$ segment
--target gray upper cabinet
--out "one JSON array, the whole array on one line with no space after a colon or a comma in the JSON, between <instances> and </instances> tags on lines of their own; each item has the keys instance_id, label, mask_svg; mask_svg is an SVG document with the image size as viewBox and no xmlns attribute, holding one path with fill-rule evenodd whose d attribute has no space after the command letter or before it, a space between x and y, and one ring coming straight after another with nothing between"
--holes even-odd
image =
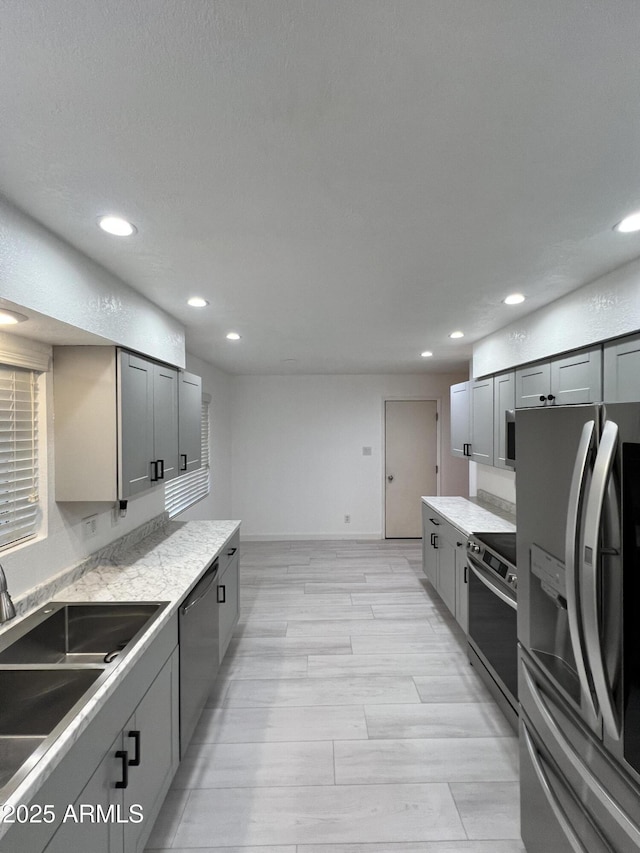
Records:
<instances>
[{"instance_id":1,"label":"gray upper cabinet","mask_svg":"<svg viewBox=\"0 0 640 853\"><path fill-rule=\"evenodd\" d=\"M56 501L109 502L139 494L159 482L165 482L180 474L178 431L178 369L112 347L90 346L54 347L53 373L55 420L55 497Z\"/></svg>"},{"instance_id":2,"label":"gray upper cabinet","mask_svg":"<svg viewBox=\"0 0 640 853\"><path fill-rule=\"evenodd\" d=\"M494 455L494 380L492 376L481 380L474 380L470 387L470 413L471 435L471 459L476 462L489 465L493 465Z\"/></svg>"},{"instance_id":3,"label":"gray upper cabinet","mask_svg":"<svg viewBox=\"0 0 640 853\"><path fill-rule=\"evenodd\" d=\"M154 458L154 430L153 363L136 355L122 351L120 355L119 384L120 441L121 497L128 497L139 493L149 488L153 483L151 462Z\"/></svg>"},{"instance_id":4,"label":"gray upper cabinet","mask_svg":"<svg viewBox=\"0 0 640 853\"><path fill-rule=\"evenodd\" d=\"M178 372L176 368L161 364L125 351L120 351L118 384L119 392L121 467L121 497L126 498L145 490L158 481L168 481L179 474L178 435Z\"/></svg>"},{"instance_id":5,"label":"gray upper cabinet","mask_svg":"<svg viewBox=\"0 0 640 853\"><path fill-rule=\"evenodd\" d=\"M554 398L553 403L558 405L591 403L602 400L602 346L597 345L551 361L551 394Z\"/></svg>"},{"instance_id":6,"label":"gray upper cabinet","mask_svg":"<svg viewBox=\"0 0 640 853\"><path fill-rule=\"evenodd\" d=\"M199 376L182 370L179 374L178 387L179 438L180 468L181 472L190 472L201 468L201 422L202 400L202 381Z\"/></svg>"},{"instance_id":7,"label":"gray upper cabinet","mask_svg":"<svg viewBox=\"0 0 640 853\"><path fill-rule=\"evenodd\" d=\"M505 415L506 411L513 410L515 406L515 374L513 371L508 373L498 375L494 377L494 458L493 463L495 467L511 468L506 462L505 454L506 448L506 426Z\"/></svg>"},{"instance_id":8,"label":"gray upper cabinet","mask_svg":"<svg viewBox=\"0 0 640 853\"><path fill-rule=\"evenodd\" d=\"M604 345L604 393L603 398L605 402L635 402L640 401L640 334L637 334L610 342Z\"/></svg>"},{"instance_id":9,"label":"gray upper cabinet","mask_svg":"<svg viewBox=\"0 0 640 853\"><path fill-rule=\"evenodd\" d=\"M516 370L516 408L552 405L581 404L596 402L602 399L602 352L599 344L546 362L526 366Z\"/></svg>"},{"instance_id":10,"label":"gray upper cabinet","mask_svg":"<svg viewBox=\"0 0 640 853\"><path fill-rule=\"evenodd\" d=\"M451 455L459 457L468 457L470 453L470 396L469 389L471 384L467 381L450 386L451 447Z\"/></svg>"},{"instance_id":11,"label":"gray upper cabinet","mask_svg":"<svg viewBox=\"0 0 640 853\"><path fill-rule=\"evenodd\" d=\"M539 406L545 405L550 391L551 383L550 379L551 371L549 362L520 367L515 373L515 408Z\"/></svg>"}]
</instances>

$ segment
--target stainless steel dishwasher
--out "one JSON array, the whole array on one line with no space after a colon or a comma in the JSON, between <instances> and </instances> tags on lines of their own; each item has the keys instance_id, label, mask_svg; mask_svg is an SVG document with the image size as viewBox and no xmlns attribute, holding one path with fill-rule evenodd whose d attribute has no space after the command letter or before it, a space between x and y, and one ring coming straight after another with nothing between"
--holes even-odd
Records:
<instances>
[{"instance_id":1,"label":"stainless steel dishwasher","mask_svg":"<svg viewBox=\"0 0 640 853\"><path fill-rule=\"evenodd\" d=\"M179 610L180 690L180 753L184 755L208 696L213 687L219 666L219 607L216 596L218 568L218 560L214 559L199 581L182 603Z\"/></svg>"}]
</instances>

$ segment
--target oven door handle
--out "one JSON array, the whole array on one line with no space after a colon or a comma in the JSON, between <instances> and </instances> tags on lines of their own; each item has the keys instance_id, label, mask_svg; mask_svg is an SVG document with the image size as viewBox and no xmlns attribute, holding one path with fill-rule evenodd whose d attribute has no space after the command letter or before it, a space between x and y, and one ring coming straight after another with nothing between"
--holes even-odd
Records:
<instances>
[{"instance_id":1,"label":"oven door handle","mask_svg":"<svg viewBox=\"0 0 640 853\"><path fill-rule=\"evenodd\" d=\"M505 603L513 609L517 611L517 600L501 589L491 580L489 576L485 576L484 571L468 560L468 565L470 569L480 582Z\"/></svg>"}]
</instances>

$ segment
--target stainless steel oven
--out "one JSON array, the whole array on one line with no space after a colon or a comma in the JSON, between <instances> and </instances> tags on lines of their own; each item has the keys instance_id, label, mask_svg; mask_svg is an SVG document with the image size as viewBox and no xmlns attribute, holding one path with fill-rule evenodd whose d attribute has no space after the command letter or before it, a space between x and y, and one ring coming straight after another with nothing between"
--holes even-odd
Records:
<instances>
[{"instance_id":1,"label":"stainless steel oven","mask_svg":"<svg viewBox=\"0 0 640 853\"><path fill-rule=\"evenodd\" d=\"M517 649L517 576L515 561L515 533L491 533L471 535L467 543L468 588L469 600L469 630L468 637L470 661L494 697L512 726L517 730L518 720L517 687L518 672Z\"/></svg>"}]
</instances>

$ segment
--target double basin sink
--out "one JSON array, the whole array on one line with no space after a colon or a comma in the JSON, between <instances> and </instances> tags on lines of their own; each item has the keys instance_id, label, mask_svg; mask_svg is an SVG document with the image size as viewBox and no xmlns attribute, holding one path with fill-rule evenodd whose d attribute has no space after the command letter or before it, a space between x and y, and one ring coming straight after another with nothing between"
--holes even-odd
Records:
<instances>
[{"instance_id":1,"label":"double basin sink","mask_svg":"<svg viewBox=\"0 0 640 853\"><path fill-rule=\"evenodd\" d=\"M113 671L133 649L144 633L161 614L167 604L155 602L107 603L67 603L51 602L0 635L0 802L4 802L78 714Z\"/></svg>"}]
</instances>

